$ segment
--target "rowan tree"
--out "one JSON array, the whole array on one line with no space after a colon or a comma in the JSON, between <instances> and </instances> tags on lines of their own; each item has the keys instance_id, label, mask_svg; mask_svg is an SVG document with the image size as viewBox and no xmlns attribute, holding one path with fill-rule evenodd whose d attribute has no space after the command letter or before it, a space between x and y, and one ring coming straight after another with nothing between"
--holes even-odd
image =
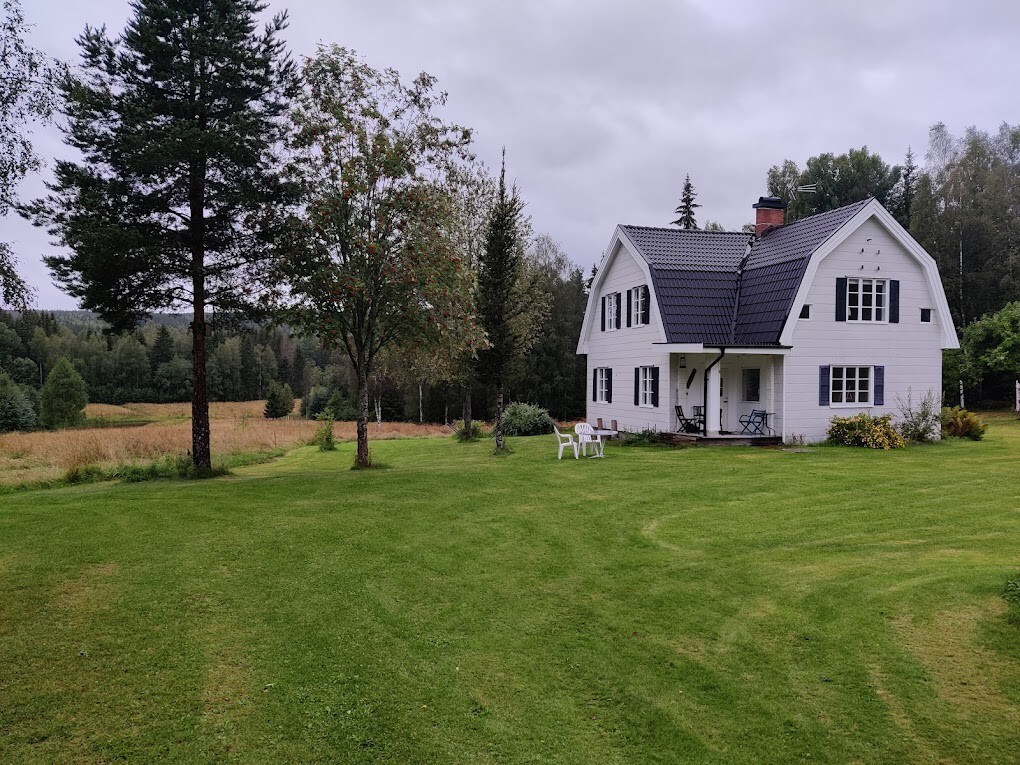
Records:
<instances>
[{"instance_id":1,"label":"rowan tree","mask_svg":"<svg viewBox=\"0 0 1020 765\"><path fill-rule=\"evenodd\" d=\"M304 214L293 219L281 246L283 287L275 298L291 325L315 333L326 348L343 348L356 377L357 468L370 467L368 435L369 381L380 352L391 347L472 349L484 341L474 319L470 272L449 237L450 197L446 183L449 165L466 155L470 131L443 122L436 113L446 102L433 77L423 74L405 84L395 70L376 71L347 48L323 45L303 69L303 89L293 116L296 130L294 173L305 192Z\"/></svg>"}]
</instances>

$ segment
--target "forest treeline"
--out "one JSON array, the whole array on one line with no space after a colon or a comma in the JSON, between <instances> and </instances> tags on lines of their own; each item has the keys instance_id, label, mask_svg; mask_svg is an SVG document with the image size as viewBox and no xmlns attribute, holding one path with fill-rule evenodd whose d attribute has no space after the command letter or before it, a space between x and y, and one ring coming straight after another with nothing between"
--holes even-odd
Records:
<instances>
[{"instance_id":1,"label":"forest treeline","mask_svg":"<svg viewBox=\"0 0 1020 765\"><path fill-rule=\"evenodd\" d=\"M38 407L38 394L46 378L62 357L68 359L85 381L89 402L116 404L131 402L188 402L192 395L191 341L188 316L157 314L133 331L117 333L89 311L8 311L0 313L0 367ZM313 418L329 406L338 419L355 419L354 379L347 358L338 349L325 347L315 336L297 336L286 327L231 321L220 324L213 319L207 364L210 398L216 402L265 399L274 383L286 384L301 401L300 414ZM574 352L587 297L581 272L547 236L528 249L526 261L539 295L549 306L530 349L510 371L508 399L539 404L561 420L584 417L585 362ZM460 418L464 392L461 385L435 384L417 378L400 357L392 356L379 365L369 384L373 411L386 420L448 422ZM473 395L474 410L480 418L491 418L493 401L479 388Z\"/></svg>"}]
</instances>

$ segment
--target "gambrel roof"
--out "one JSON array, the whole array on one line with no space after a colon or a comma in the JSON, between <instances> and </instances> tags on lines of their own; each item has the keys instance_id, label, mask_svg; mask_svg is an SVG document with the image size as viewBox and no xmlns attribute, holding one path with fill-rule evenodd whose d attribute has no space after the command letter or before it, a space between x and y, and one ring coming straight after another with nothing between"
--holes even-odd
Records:
<instances>
[{"instance_id":1,"label":"gambrel roof","mask_svg":"<svg viewBox=\"0 0 1020 765\"><path fill-rule=\"evenodd\" d=\"M647 264L668 343L699 343L709 345L768 346L780 344L780 338L813 252L873 200L867 199L848 206L799 220L773 229L757 240L751 234L630 226L619 227L633 249Z\"/></svg>"}]
</instances>

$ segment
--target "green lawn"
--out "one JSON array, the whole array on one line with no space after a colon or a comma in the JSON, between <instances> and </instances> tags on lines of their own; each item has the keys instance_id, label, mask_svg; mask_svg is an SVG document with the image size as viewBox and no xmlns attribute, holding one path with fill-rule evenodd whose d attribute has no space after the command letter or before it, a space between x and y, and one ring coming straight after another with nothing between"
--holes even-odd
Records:
<instances>
[{"instance_id":1,"label":"green lawn","mask_svg":"<svg viewBox=\"0 0 1020 765\"><path fill-rule=\"evenodd\" d=\"M556 461L553 437L513 440L514 456L494 459L487 444L460 445L448 440L380 441L373 453L388 469L351 472L352 444L330 454L303 448L276 462L210 481L90 485L0 497L0 762L752 763L1017 763L1020 759L1020 625L1008 619L1002 585L1020 566L1020 425L1002 418L982 443L962 442L883 453L827 448L793 450L608 448L606 460Z\"/></svg>"}]
</instances>

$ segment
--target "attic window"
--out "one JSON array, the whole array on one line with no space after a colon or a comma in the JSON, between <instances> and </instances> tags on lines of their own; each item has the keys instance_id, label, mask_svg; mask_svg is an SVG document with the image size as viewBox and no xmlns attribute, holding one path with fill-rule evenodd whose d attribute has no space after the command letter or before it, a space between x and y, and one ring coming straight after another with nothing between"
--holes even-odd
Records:
<instances>
[{"instance_id":1,"label":"attic window","mask_svg":"<svg viewBox=\"0 0 1020 765\"><path fill-rule=\"evenodd\" d=\"M810 308L811 308L810 304L804 304L801 309L799 316L800 319L810 319Z\"/></svg>"},{"instance_id":2,"label":"attic window","mask_svg":"<svg viewBox=\"0 0 1020 765\"><path fill-rule=\"evenodd\" d=\"M920 311L921 315L921 319L920 319L922 323L931 323L932 308L921 308Z\"/></svg>"}]
</instances>

